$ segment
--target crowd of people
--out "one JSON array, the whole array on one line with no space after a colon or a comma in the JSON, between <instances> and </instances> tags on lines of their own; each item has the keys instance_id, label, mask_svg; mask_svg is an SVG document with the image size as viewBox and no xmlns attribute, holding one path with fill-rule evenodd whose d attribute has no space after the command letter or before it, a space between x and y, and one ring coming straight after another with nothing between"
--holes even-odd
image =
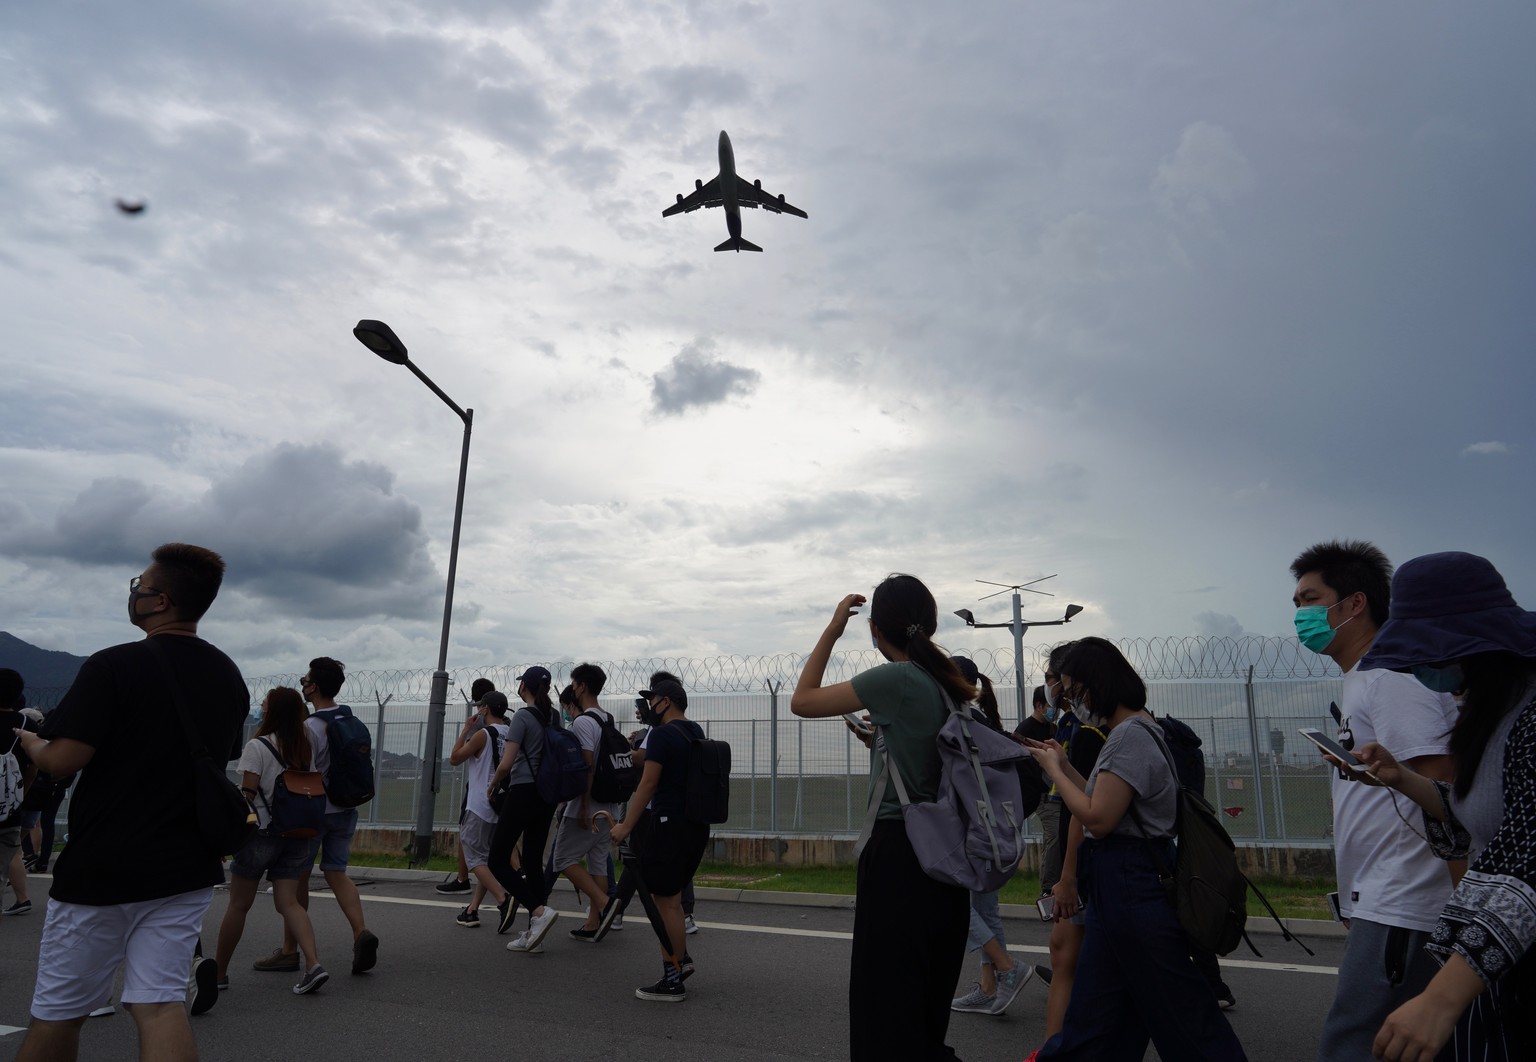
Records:
<instances>
[{"instance_id":1,"label":"crowd of people","mask_svg":"<svg viewBox=\"0 0 1536 1062\"><path fill-rule=\"evenodd\" d=\"M1236 1061L1247 1057L1224 1012L1237 1003L1215 957L1188 938L1164 886L1179 834L1180 771L1140 676L1113 643L1090 636L1055 647L1014 740L1026 748L1043 834L1040 913L1052 922L1048 967L1029 967L1009 953L996 890L972 891L929 875L908 834L902 805L936 800L942 775L936 737L953 711L1005 733L991 685L971 661L936 646L937 602L918 578L892 574L871 594L844 597L804 663L790 706L801 718L841 719L870 750L870 828L859 854L847 1007L851 1059L948 1059L951 1014L1004 1014L1034 976L1048 983L1041 1024L1025 1060L1141 1060L1150 1043L1163 1059ZM327 801L313 836L287 836L272 829L280 778L293 771L327 774L344 668L329 657L312 660L298 687L266 693L254 738L240 744L250 699L235 664L196 633L223 580L223 560L202 547L168 543L129 585L128 618L146 637L92 655L56 709L41 719L25 711L22 676L0 668L0 735L14 735L3 779L27 794L0 807L0 891L1 915L28 914L25 871L50 867L52 816L73 779L67 841L54 866L23 1062L77 1057L81 1024L109 1004L117 974L146 1058L196 1058L186 1004L189 975L196 1014L229 985L231 959L264 876L283 924L283 942L254 968L299 973L294 994L312 994L329 979L309 914L308 880L316 860L351 929L352 973L367 973L380 953L347 870L358 811ZM1370 543L1341 540L1305 549L1291 565L1297 639L1337 663L1344 677L1333 715L1342 752L1332 762L1338 917L1347 927L1336 998L1323 1024L1318 1062L1381 1058L1397 1062L1531 1059L1536 1044L1536 614L1520 609L1493 564L1465 552L1420 556L1397 569ZM581 664L555 704L550 671L535 665L518 677L514 703L481 679L449 760L466 771L457 874L436 888L468 897L455 922L476 929L488 895L499 934L528 919L507 950L540 953L557 918L549 890L563 875L586 904L571 941L594 944L623 925L624 907L638 893L660 946L660 977L634 994L661 1003L687 999L692 880L708 842L709 825L687 814L689 745L703 737L678 676L658 671L635 703L641 730L616 740L616 720L597 702L608 678L597 665ZM214 958L202 957L200 935L214 887L224 882L221 853L197 845L192 772L167 769L130 809L119 797L150 758L175 762L200 745L234 759L258 829L235 855ZM836 643L866 605L870 639L887 662L831 686L822 681ZM587 783L553 800L542 768L568 746L581 752ZM185 687L199 691L194 732L179 744L175 703ZM971 990L955 996L969 952L981 965ZM161 855L132 874L115 873L142 850Z\"/></svg>"}]
</instances>

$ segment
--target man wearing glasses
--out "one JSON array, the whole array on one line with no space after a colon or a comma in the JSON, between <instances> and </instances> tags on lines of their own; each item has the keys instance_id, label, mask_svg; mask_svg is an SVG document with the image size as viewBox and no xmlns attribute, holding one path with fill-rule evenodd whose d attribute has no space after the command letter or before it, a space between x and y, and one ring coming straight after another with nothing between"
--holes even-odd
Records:
<instances>
[{"instance_id":1,"label":"man wearing glasses","mask_svg":"<svg viewBox=\"0 0 1536 1062\"><path fill-rule=\"evenodd\" d=\"M213 755L237 759L250 698L240 672L229 656L197 636L197 624L219 592L226 565L218 554L197 546L171 542L154 550L151 564L129 583L128 617L146 637L97 652L83 664L74 682L37 734L20 734L22 748L40 768L59 778L80 772L70 806L67 842L56 863L39 956L31 1024L17 1060L75 1059L86 1015L108 1003L118 966L124 967L123 1002L137 1025L141 1057L170 1060L195 1059L196 1048L184 1005L189 966L214 886L224 883L221 855L200 842L195 818L191 756L173 689L190 702L196 735Z\"/></svg>"}]
</instances>

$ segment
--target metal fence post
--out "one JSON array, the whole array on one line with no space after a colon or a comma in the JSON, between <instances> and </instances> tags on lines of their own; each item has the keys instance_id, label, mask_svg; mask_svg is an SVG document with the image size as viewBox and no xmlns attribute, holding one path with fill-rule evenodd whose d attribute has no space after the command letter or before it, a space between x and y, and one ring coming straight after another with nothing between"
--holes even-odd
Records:
<instances>
[{"instance_id":1,"label":"metal fence post","mask_svg":"<svg viewBox=\"0 0 1536 1062\"><path fill-rule=\"evenodd\" d=\"M844 726L845 750L845 775L846 785L845 808L845 829L852 830L853 802L853 790L851 760L852 733Z\"/></svg>"},{"instance_id":2,"label":"metal fence post","mask_svg":"<svg viewBox=\"0 0 1536 1062\"><path fill-rule=\"evenodd\" d=\"M378 708L376 736L374 750L374 799L369 804L369 823L378 822L378 808L382 792L383 776L382 772L385 726L385 706L393 697L392 693L380 699L376 689L375 695Z\"/></svg>"},{"instance_id":3,"label":"metal fence post","mask_svg":"<svg viewBox=\"0 0 1536 1062\"><path fill-rule=\"evenodd\" d=\"M1266 803L1262 781L1262 774L1259 759L1259 746L1253 682L1254 666L1249 664L1245 689L1245 699L1249 726L1251 759L1253 767L1254 794L1257 805L1259 840L1267 840L1269 835L1266 810Z\"/></svg>"},{"instance_id":4,"label":"metal fence post","mask_svg":"<svg viewBox=\"0 0 1536 1062\"><path fill-rule=\"evenodd\" d=\"M776 683L771 679L765 682L770 694L770 759L769 830L776 833L779 827L778 812L778 696L783 684L783 679Z\"/></svg>"},{"instance_id":5,"label":"metal fence post","mask_svg":"<svg viewBox=\"0 0 1536 1062\"><path fill-rule=\"evenodd\" d=\"M800 718L797 722L797 773L795 826L798 830L804 826L804 720Z\"/></svg>"}]
</instances>

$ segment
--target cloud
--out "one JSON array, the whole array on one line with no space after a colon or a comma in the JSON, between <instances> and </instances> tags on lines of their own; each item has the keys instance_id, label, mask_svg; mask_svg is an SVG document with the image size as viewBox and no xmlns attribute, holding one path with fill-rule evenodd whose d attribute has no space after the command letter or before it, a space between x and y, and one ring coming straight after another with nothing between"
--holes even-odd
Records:
<instances>
[{"instance_id":1,"label":"cloud","mask_svg":"<svg viewBox=\"0 0 1536 1062\"><path fill-rule=\"evenodd\" d=\"M1252 167L1230 133L1221 127L1204 121L1198 121L1184 128L1176 151L1162 160L1157 168L1152 187L1153 197L1169 217L1205 226L1214 225L1215 206L1227 204L1252 189L1254 182Z\"/></svg>"},{"instance_id":2,"label":"cloud","mask_svg":"<svg viewBox=\"0 0 1536 1062\"><path fill-rule=\"evenodd\" d=\"M1475 456L1506 455L1510 453L1510 447L1506 443L1499 441L1485 441L1468 445L1461 452L1461 457Z\"/></svg>"},{"instance_id":3,"label":"cloud","mask_svg":"<svg viewBox=\"0 0 1536 1062\"><path fill-rule=\"evenodd\" d=\"M1219 637L1236 638L1241 637L1246 633L1243 624L1230 614L1208 611L1195 614L1196 633L1205 637Z\"/></svg>"},{"instance_id":4,"label":"cloud","mask_svg":"<svg viewBox=\"0 0 1536 1062\"><path fill-rule=\"evenodd\" d=\"M652 376L653 410L664 415L680 415L692 407L704 407L721 403L733 396L747 396L753 392L760 382L761 374L756 370L734 365L719 359L715 354L716 346L712 340L701 337L680 351L664 369Z\"/></svg>"},{"instance_id":5,"label":"cloud","mask_svg":"<svg viewBox=\"0 0 1536 1062\"><path fill-rule=\"evenodd\" d=\"M378 464L345 461L337 447L282 444L249 460L195 499L176 498L129 477L96 479L61 510L51 524L15 524L0 530L0 557L70 561L89 566L119 565L136 569L156 545L166 541L189 541L218 550L229 564L225 585L272 605L278 614L322 619L379 616L418 618L430 615L440 599L442 580L428 554L418 506L392 494L393 474Z\"/></svg>"}]
</instances>

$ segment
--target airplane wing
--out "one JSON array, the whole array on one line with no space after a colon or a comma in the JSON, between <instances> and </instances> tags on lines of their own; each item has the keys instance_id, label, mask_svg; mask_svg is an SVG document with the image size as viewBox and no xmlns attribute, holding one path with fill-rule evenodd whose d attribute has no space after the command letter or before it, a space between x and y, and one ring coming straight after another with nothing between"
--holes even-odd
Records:
<instances>
[{"instance_id":1,"label":"airplane wing","mask_svg":"<svg viewBox=\"0 0 1536 1062\"><path fill-rule=\"evenodd\" d=\"M777 213L787 213L803 218L809 217L806 213L793 205L787 203L782 195L776 197L763 190L759 181L749 182L737 176L737 194L740 205L747 207L759 207Z\"/></svg>"},{"instance_id":2,"label":"airplane wing","mask_svg":"<svg viewBox=\"0 0 1536 1062\"><path fill-rule=\"evenodd\" d=\"M719 176L715 178L699 187L692 193L686 196L679 194L675 204L663 211L662 216L666 217L685 212L689 212L704 207L720 207L724 201L719 186Z\"/></svg>"}]
</instances>

